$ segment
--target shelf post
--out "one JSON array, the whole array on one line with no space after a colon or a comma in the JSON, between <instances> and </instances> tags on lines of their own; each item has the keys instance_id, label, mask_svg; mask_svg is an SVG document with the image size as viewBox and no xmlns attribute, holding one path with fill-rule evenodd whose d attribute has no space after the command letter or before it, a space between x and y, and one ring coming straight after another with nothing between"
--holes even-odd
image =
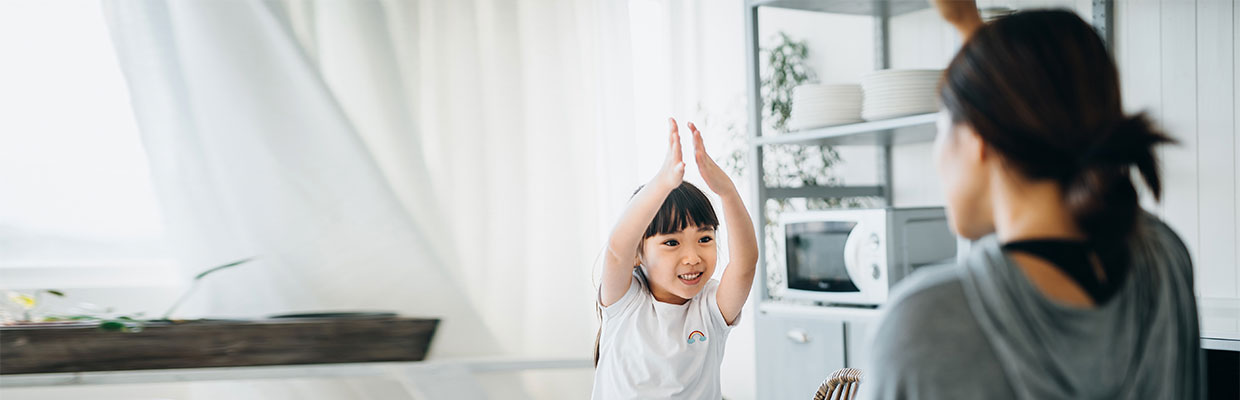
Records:
<instances>
[{"instance_id":1,"label":"shelf post","mask_svg":"<svg viewBox=\"0 0 1240 400\"><path fill-rule=\"evenodd\" d=\"M1092 0L1092 10L1091 21L1098 33L1102 38L1109 51L1114 52L1113 15L1114 6L1112 0Z\"/></svg>"},{"instance_id":2,"label":"shelf post","mask_svg":"<svg viewBox=\"0 0 1240 400\"><path fill-rule=\"evenodd\" d=\"M766 285L766 229L765 209L766 187L763 177L763 145L752 146L746 157L751 184L750 207L751 219L755 225L755 232L758 239L758 260L755 274L756 284L756 300L762 302L766 300L768 295ZM760 43L758 31L758 5L746 3L744 16L746 29L747 83L749 106L748 128L750 143L756 143L761 136L762 124L762 108L760 66Z\"/></svg>"},{"instance_id":3,"label":"shelf post","mask_svg":"<svg viewBox=\"0 0 1240 400\"><path fill-rule=\"evenodd\" d=\"M890 36L890 28L891 6L889 1L878 1L874 3L876 8L874 37L875 49L875 70L881 70L891 68ZM892 169L892 142L882 144L879 156L878 167L881 175L885 206L890 207L894 206L893 199L894 186Z\"/></svg>"}]
</instances>

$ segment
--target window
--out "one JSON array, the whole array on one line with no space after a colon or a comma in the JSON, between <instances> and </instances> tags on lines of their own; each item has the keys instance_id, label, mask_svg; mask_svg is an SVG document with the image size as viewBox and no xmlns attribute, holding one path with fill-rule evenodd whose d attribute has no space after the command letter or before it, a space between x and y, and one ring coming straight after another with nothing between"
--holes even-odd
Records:
<instances>
[{"instance_id":1,"label":"window","mask_svg":"<svg viewBox=\"0 0 1240 400\"><path fill-rule=\"evenodd\" d=\"M131 110L127 89L115 55L99 1L32 1L0 2L0 47L5 61L0 64L0 154L0 275L0 287L17 288L118 285L132 274L152 277L140 269L159 268L171 273L163 240L162 224L139 133ZM112 282L96 279L107 276Z\"/></svg>"}]
</instances>

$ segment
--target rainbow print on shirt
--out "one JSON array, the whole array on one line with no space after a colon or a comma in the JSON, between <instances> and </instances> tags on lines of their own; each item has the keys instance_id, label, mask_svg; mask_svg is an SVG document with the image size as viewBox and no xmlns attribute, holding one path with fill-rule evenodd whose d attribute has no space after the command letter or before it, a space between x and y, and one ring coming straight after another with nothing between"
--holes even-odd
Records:
<instances>
[{"instance_id":1,"label":"rainbow print on shirt","mask_svg":"<svg viewBox=\"0 0 1240 400\"><path fill-rule=\"evenodd\" d=\"M700 342L705 342L707 339L705 335L700 331L695 330L689 334L687 342L690 344L694 343L695 341Z\"/></svg>"}]
</instances>

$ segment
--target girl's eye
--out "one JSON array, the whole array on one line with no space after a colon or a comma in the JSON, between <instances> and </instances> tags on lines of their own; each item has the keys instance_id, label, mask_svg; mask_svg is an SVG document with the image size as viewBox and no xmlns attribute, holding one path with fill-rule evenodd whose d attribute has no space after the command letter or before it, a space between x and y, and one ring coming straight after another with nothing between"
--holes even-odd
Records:
<instances>
[{"instance_id":1,"label":"girl's eye","mask_svg":"<svg viewBox=\"0 0 1240 400\"><path fill-rule=\"evenodd\" d=\"M679 244L678 241L674 240L670 240L663 242L664 245L671 246L675 246Z\"/></svg>"},{"instance_id":2,"label":"girl's eye","mask_svg":"<svg viewBox=\"0 0 1240 400\"><path fill-rule=\"evenodd\" d=\"M698 241L701 243L708 243L713 240L713 238L709 236L704 236Z\"/></svg>"}]
</instances>

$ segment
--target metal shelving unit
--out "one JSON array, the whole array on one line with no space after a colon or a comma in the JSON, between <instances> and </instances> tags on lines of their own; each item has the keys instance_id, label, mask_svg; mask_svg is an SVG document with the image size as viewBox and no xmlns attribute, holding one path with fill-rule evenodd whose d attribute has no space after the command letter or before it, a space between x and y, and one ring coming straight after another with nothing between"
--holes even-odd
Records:
<instances>
[{"instance_id":1,"label":"metal shelving unit","mask_svg":"<svg viewBox=\"0 0 1240 400\"><path fill-rule=\"evenodd\" d=\"M751 217L762 234L759 243L759 267L757 272L759 301L766 301L769 297L766 285L765 204L768 199L851 197L874 196L883 198L887 206L892 202L891 147L895 145L932 141L934 136L935 114L925 114L875 121L805 130L770 136L762 136L762 109L758 27L759 8L769 7L838 14L874 16L875 68L880 69L890 68L889 26L891 17L928 8L929 2L920 0L747 0L745 11L749 112L749 143L752 149L747 164L755 166L754 182L756 190L751 199ZM881 184L870 186L801 187L797 188L767 187L763 179L763 146L774 144L823 145L873 145L882 147L878 164L882 179Z\"/></svg>"}]
</instances>

